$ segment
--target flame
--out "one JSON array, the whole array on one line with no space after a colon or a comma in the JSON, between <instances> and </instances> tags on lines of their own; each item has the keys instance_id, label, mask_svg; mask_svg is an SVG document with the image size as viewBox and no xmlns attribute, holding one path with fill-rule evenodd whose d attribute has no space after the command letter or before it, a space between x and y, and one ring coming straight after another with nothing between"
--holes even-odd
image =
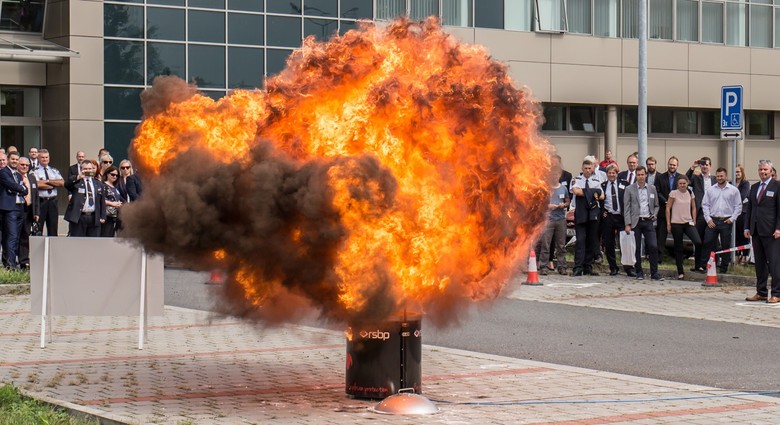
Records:
<instances>
[{"instance_id":1,"label":"flame","mask_svg":"<svg viewBox=\"0 0 780 425\"><path fill-rule=\"evenodd\" d=\"M329 208L333 208L341 232L334 236L336 249L332 256L324 255L328 270L304 283L258 264L247 266L246 255L227 244L208 248L214 257L232 261L231 279L243 288L244 298L259 307L279 285L296 289L318 303L328 316L341 318L365 315L386 315L402 306L412 305L432 314L458 300L493 299L517 269L520 259L544 224L548 200L549 144L536 132L542 110L525 92L516 88L507 73L506 66L492 60L484 47L457 42L432 18L418 24L401 19L381 28L368 23L324 44L308 37L278 76L268 79L265 90L235 91L218 102L197 93L146 115L133 142L133 156L152 183L171 179L170 174L182 164L175 162L189 151L207 151L213 160L243 172L252 169L261 149L283 159L300 171L317 165L325 168L319 179L310 183L326 187ZM311 225L290 219L286 232L294 248L289 256L313 256ZM253 181L249 190L271 190ZM300 289L304 285L319 285L317 290ZM387 308L377 308L377 300L384 300ZM154 96L158 80L146 96ZM233 208L228 201L218 207ZM155 247L165 252L165 243ZM197 255L198 246L188 248Z\"/></svg>"}]
</instances>

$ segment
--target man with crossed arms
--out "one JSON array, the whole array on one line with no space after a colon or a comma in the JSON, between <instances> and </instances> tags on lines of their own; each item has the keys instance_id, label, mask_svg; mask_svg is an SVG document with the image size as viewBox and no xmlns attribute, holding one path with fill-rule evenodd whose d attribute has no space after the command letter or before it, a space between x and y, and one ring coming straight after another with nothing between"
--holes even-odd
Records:
<instances>
[{"instance_id":1,"label":"man with crossed arms","mask_svg":"<svg viewBox=\"0 0 780 425\"><path fill-rule=\"evenodd\" d=\"M758 168L760 181L752 185L746 206L746 222L744 232L745 237L750 237L755 259L756 287L757 291L755 295L746 298L746 301L765 301L772 304L780 302L780 262L778 258L780 251L780 183L772 178L772 162L768 160L760 160ZM772 277L771 294L767 289L767 281L770 273Z\"/></svg>"}]
</instances>

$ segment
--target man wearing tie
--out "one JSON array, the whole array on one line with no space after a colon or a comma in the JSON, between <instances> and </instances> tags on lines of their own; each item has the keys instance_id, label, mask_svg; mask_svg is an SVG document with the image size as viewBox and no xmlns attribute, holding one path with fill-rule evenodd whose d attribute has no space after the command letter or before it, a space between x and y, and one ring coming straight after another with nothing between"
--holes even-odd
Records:
<instances>
[{"instance_id":1,"label":"man wearing tie","mask_svg":"<svg viewBox=\"0 0 780 425\"><path fill-rule=\"evenodd\" d=\"M59 218L57 202L57 188L64 186L64 180L60 172L55 168L50 166L50 156L48 150L41 148L38 152L39 167L34 171L39 191L38 195L40 199L40 215L41 231L45 223L48 236L57 236Z\"/></svg>"},{"instance_id":2,"label":"man wearing tie","mask_svg":"<svg viewBox=\"0 0 780 425\"><path fill-rule=\"evenodd\" d=\"M574 196L575 204L575 230L576 234L574 276L597 276L598 274L593 268L595 253L599 251L598 231L600 214L599 201L604 199L599 181L594 174L595 164L587 159L582 162L582 174L575 179L571 192Z\"/></svg>"},{"instance_id":3,"label":"man wearing tie","mask_svg":"<svg viewBox=\"0 0 780 425\"><path fill-rule=\"evenodd\" d=\"M7 166L7 156L4 154L0 154L0 188L0 216L2 216L3 233L2 238L3 253L2 260L3 266L13 269L18 268L17 255L20 234L23 221L24 201L24 196L28 194L26 186L22 183L24 179L14 170Z\"/></svg>"},{"instance_id":4,"label":"man wearing tie","mask_svg":"<svg viewBox=\"0 0 780 425\"><path fill-rule=\"evenodd\" d=\"M72 194L65 213L65 220L70 223L70 230L69 235L75 237L99 237L101 224L105 222L106 216L104 188L102 183L94 177L95 173L94 165L89 161L83 161L81 171L76 180L68 180L65 184L66 189Z\"/></svg>"},{"instance_id":5,"label":"man wearing tie","mask_svg":"<svg viewBox=\"0 0 780 425\"><path fill-rule=\"evenodd\" d=\"M754 184L751 188L746 208L744 236L752 238L751 242L755 259L756 286L757 294L747 297L745 301L765 301L772 304L780 302L780 263L777 258L780 253L780 212L780 184L772 176L772 162L768 160L760 160L758 170L760 181ZM772 277L771 292L768 292L767 283L770 273Z\"/></svg>"},{"instance_id":6,"label":"man wearing tie","mask_svg":"<svg viewBox=\"0 0 780 425\"><path fill-rule=\"evenodd\" d=\"M627 157L627 170L622 171L618 175L618 180L626 182L630 185L636 182L636 170L638 166L638 158L637 154L633 153Z\"/></svg>"},{"instance_id":7,"label":"man wearing tie","mask_svg":"<svg viewBox=\"0 0 780 425\"><path fill-rule=\"evenodd\" d=\"M627 184L617 179L618 173L616 164L611 164L606 167L607 181L601 184L605 197L602 206L602 221L601 219L602 240L605 250L606 257L609 264L611 277L619 274L619 270L616 260L615 252L616 244L615 240L616 234L624 228L624 219L622 211L622 206L624 198L624 192ZM626 266L624 268L628 276L635 277L633 268Z\"/></svg>"}]
</instances>

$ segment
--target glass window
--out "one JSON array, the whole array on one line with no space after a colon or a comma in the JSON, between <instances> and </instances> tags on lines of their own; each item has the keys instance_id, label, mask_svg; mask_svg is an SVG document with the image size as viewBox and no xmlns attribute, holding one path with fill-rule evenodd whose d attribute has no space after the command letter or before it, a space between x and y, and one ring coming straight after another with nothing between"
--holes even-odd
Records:
<instances>
[{"instance_id":1,"label":"glass window","mask_svg":"<svg viewBox=\"0 0 780 425\"><path fill-rule=\"evenodd\" d=\"M475 10L474 11L475 27L486 28L491 28L504 29L504 0L478 0L474 6Z\"/></svg>"},{"instance_id":2,"label":"glass window","mask_svg":"<svg viewBox=\"0 0 780 425\"><path fill-rule=\"evenodd\" d=\"M761 6L753 4L750 7L750 46L755 47L772 47L772 31L773 9L771 6Z\"/></svg>"},{"instance_id":3,"label":"glass window","mask_svg":"<svg viewBox=\"0 0 780 425\"><path fill-rule=\"evenodd\" d=\"M701 134L711 136L715 135L720 136L720 110L714 110L712 111L703 111L701 114L701 119L702 123L701 128Z\"/></svg>"},{"instance_id":4,"label":"glass window","mask_svg":"<svg viewBox=\"0 0 780 425\"><path fill-rule=\"evenodd\" d=\"M676 124L676 133L681 134L698 134L698 120L697 122L698 113L695 111L685 111L679 110L674 112Z\"/></svg>"},{"instance_id":5,"label":"glass window","mask_svg":"<svg viewBox=\"0 0 780 425\"><path fill-rule=\"evenodd\" d=\"M143 89L139 88L128 88L104 87L105 119L112 119L135 120L140 120L142 115L140 96Z\"/></svg>"},{"instance_id":6,"label":"glass window","mask_svg":"<svg viewBox=\"0 0 780 425\"><path fill-rule=\"evenodd\" d=\"M752 137L759 136L759 138L767 138L772 136L772 128L773 116L772 112L758 111L746 111L747 135Z\"/></svg>"},{"instance_id":7,"label":"glass window","mask_svg":"<svg viewBox=\"0 0 780 425\"><path fill-rule=\"evenodd\" d=\"M775 33L775 42L774 46L776 47L780 47L780 8L776 8L774 12L774 21L776 30Z\"/></svg>"},{"instance_id":8,"label":"glass window","mask_svg":"<svg viewBox=\"0 0 780 425\"><path fill-rule=\"evenodd\" d=\"M318 16L337 17L338 0L305 0L303 13L305 14L303 15Z\"/></svg>"},{"instance_id":9,"label":"glass window","mask_svg":"<svg viewBox=\"0 0 780 425\"><path fill-rule=\"evenodd\" d=\"M630 108L623 108L621 116L622 118L622 132L634 134L638 133L638 115L637 108L632 107Z\"/></svg>"},{"instance_id":10,"label":"glass window","mask_svg":"<svg viewBox=\"0 0 780 425\"><path fill-rule=\"evenodd\" d=\"M287 14L291 14L300 15L302 11L301 8L301 0L266 0L266 12L273 13Z\"/></svg>"},{"instance_id":11,"label":"glass window","mask_svg":"<svg viewBox=\"0 0 780 425\"><path fill-rule=\"evenodd\" d=\"M255 12L263 12L263 2L260 0L228 0L228 9L231 10L252 11Z\"/></svg>"},{"instance_id":12,"label":"glass window","mask_svg":"<svg viewBox=\"0 0 780 425\"><path fill-rule=\"evenodd\" d=\"M151 84L155 77L161 75L175 75L183 79L186 79L185 66L185 47L183 44L163 43L149 42L147 45L147 84Z\"/></svg>"},{"instance_id":13,"label":"glass window","mask_svg":"<svg viewBox=\"0 0 780 425\"><path fill-rule=\"evenodd\" d=\"M114 159L114 163L116 164L127 157L126 152L127 152L132 140L135 136L135 129L138 124L136 123L114 123L106 122L104 125L104 146L111 152Z\"/></svg>"},{"instance_id":14,"label":"glass window","mask_svg":"<svg viewBox=\"0 0 780 425\"><path fill-rule=\"evenodd\" d=\"M559 105L543 105L543 110L545 121L542 127L542 130L547 131L565 131L566 113L566 107Z\"/></svg>"},{"instance_id":15,"label":"glass window","mask_svg":"<svg viewBox=\"0 0 780 425\"><path fill-rule=\"evenodd\" d=\"M187 27L187 32L189 41L204 41L210 43L225 43L225 14L218 12L206 12L199 10L190 10L187 14L189 21Z\"/></svg>"},{"instance_id":16,"label":"glass window","mask_svg":"<svg viewBox=\"0 0 780 425\"><path fill-rule=\"evenodd\" d=\"M180 9L169 9L165 8L147 7L147 38L154 39L158 39L184 41L185 37L185 17L184 10Z\"/></svg>"},{"instance_id":17,"label":"glass window","mask_svg":"<svg viewBox=\"0 0 780 425\"><path fill-rule=\"evenodd\" d=\"M723 7L724 7L723 3L703 2L702 5L702 42L709 43L724 43L723 26L724 12Z\"/></svg>"},{"instance_id":18,"label":"glass window","mask_svg":"<svg viewBox=\"0 0 780 425\"><path fill-rule=\"evenodd\" d=\"M672 40L672 0L650 0L648 35L650 39L661 39Z\"/></svg>"},{"instance_id":19,"label":"glass window","mask_svg":"<svg viewBox=\"0 0 780 425\"><path fill-rule=\"evenodd\" d=\"M591 34L591 0L567 0L567 11L569 18L569 31L574 33Z\"/></svg>"},{"instance_id":20,"label":"glass window","mask_svg":"<svg viewBox=\"0 0 780 425\"><path fill-rule=\"evenodd\" d=\"M649 115L649 133L673 133L673 110L669 109L664 109L650 108L648 115Z\"/></svg>"},{"instance_id":21,"label":"glass window","mask_svg":"<svg viewBox=\"0 0 780 425\"><path fill-rule=\"evenodd\" d=\"M198 8L221 9L225 9L225 0L188 0L188 7Z\"/></svg>"},{"instance_id":22,"label":"glass window","mask_svg":"<svg viewBox=\"0 0 780 425\"><path fill-rule=\"evenodd\" d=\"M104 82L107 84L125 84L144 85L143 75L144 57L143 42L139 41L104 40Z\"/></svg>"},{"instance_id":23,"label":"glass window","mask_svg":"<svg viewBox=\"0 0 780 425\"><path fill-rule=\"evenodd\" d=\"M638 12L639 4L638 0L622 0L622 38L638 38Z\"/></svg>"},{"instance_id":24,"label":"glass window","mask_svg":"<svg viewBox=\"0 0 780 425\"><path fill-rule=\"evenodd\" d=\"M373 19L373 0L343 0L339 2L341 6L340 15L342 18L357 19Z\"/></svg>"},{"instance_id":25,"label":"glass window","mask_svg":"<svg viewBox=\"0 0 780 425\"><path fill-rule=\"evenodd\" d=\"M288 57L292 52L291 50L275 49L267 49L266 54L266 75L271 76L277 74L286 67L286 61Z\"/></svg>"},{"instance_id":26,"label":"glass window","mask_svg":"<svg viewBox=\"0 0 780 425\"><path fill-rule=\"evenodd\" d=\"M104 4L104 36L109 37L138 38L143 38L143 7L108 4Z\"/></svg>"},{"instance_id":27,"label":"glass window","mask_svg":"<svg viewBox=\"0 0 780 425\"><path fill-rule=\"evenodd\" d=\"M199 88L225 88L225 48L221 46L188 45L188 54L188 80L196 83Z\"/></svg>"},{"instance_id":28,"label":"glass window","mask_svg":"<svg viewBox=\"0 0 780 425\"><path fill-rule=\"evenodd\" d=\"M334 20L313 18L304 18L304 37L311 35L314 35L317 40L322 41L328 40L332 35L338 31L338 20Z\"/></svg>"},{"instance_id":29,"label":"glass window","mask_svg":"<svg viewBox=\"0 0 780 425\"><path fill-rule=\"evenodd\" d=\"M8 147L13 146L17 147L22 152L27 152L30 147L41 147L41 137L40 139L41 130L40 126L13 126L7 125L0 127L0 141L2 141L2 147L7 149Z\"/></svg>"},{"instance_id":30,"label":"glass window","mask_svg":"<svg viewBox=\"0 0 780 425\"><path fill-rule=\"evenodd\" d=\"M726 27L727 44L737 46L747 46L747 32L748 28L747 23L747 7L745 4L727 3L727 29Z\"/></svg>"},{"instance_id":31,"label":"glass window","mask_svg":"<svg viewBox=\"0 0 780 425\"><path fill-rule=\"evenodd\" d=\"M215 91L211 90L207 91L203 90L205 91L200 91L200 94L209 97L215 101L217 101L224 97L226 93L223 91Z\"/></svg>"},{"instance_id":32,"label":"glass window","mask_svg":"<svg viewBox=\"0 0 780 425\"><path fill-rule=\"evenodd\" d=\"M609 37L618 37L619 0L594 0L594 35Z\"/></svg>"},{"instance_id":33,"label":"glass window","mask_svg":"<svg viewBox=\"0 0 780 425\"><path fill-rule=\"evenodd\" d=\"M167 5L172 6L185 6L185 0L147 0L147 4ZM138 1L138 3L143 3L143 1L141 0L142 1Z\"/></svg>"},{"instance_id":34,"label":"glass window","mask_svg":"<svg viewBox=\"0 0 780 425\"><path fill-rule=\"evenodd\" d=\"M301 34L301 19L297 18L274 16L266 15L267 39L267 45L271 46L288 47L296 48L300 46L302 41Z\"/></svg>"},{"instance_id":35,"label":"glass window","mask_svg":"<svg viewBox=\"0 0 780 425\"><path fill-rule=\"evenodd\" d=\"M240 14L236 13L228 13L228 42L234 44L263 45L263 15Z\"/></svg>"},{"instance_id":36,"label":"glass window","mask_svg":"<svg viewBox=\"0 0 780 425\"><path fill-rule=\"evenodd\" d=\"M473 4L473 0L442 0L442 21L443 25L467 27L472 26L472 18L471 13Z\"/></svg>"},{"instance_id":37,"label":"glass window","mask_svg":"<svg viewBox=\"0 0 780 425\"><path fill-rule=\"evenodd\" d=\"M0 30L4 30L26 32L41 32L43 23L45 2L43 0L27 1L7 1L0 1Z\"/></svg>"},{"instance_id":38,"label":"glass window","mask_svg":"<svg viewBox=\"0 0 780 425\"><path fill-rule=\"evenodd\" d=\"M439 0L410 0L410 8L409 15L412 20L422 20L430 16L439 17Z\"/></svg>"},{"instance_id":39,"label":"glass window","mask_svg":"<svg viewBox=\"0 0 780 425\"><path fill-rule=\"evenodd\" d=\"M356 21L351 21L341 20L340 23L339 33L342 35L346 33L347 31L358 28L358 25Z\"/></svg>"},{"instance_id":40,"label":"glass window","mask_svg":"<svg viewBox=\"0 0 780 425\"><path fill-rule=\"evenodd\" d=\"M377 9L376 14L377 14L376 18L382 20L390 20L400 16L406 16L406 0L376 0Z\"/></svg>"},{"instance_id":41,"label":"glass window","mask_svg":"<svg viewBox=\"0 0 780 425\"><path fill-rule=\"evenodd\" d=\"M228 88L241 88L248 89L257 88L262 86L263 72L263 50L258 48L229 47L228 52Z\"/></svg>"},{"instance_id":42,"label":"glass window","mask_svg":"<svg viewBox=\"0 0 780 425\"><path fill-rule=\"evenodd\" d=\"M686 41L698 41L698 0L677 0L677 40Z\"/></svg>"},{"instance_id":43,"label":"glass window","mask_svg":"<svg viewBox=\"0 0 780 425\"><path fill-rule=\"evenodd\" d=\"M0 96L3 100L0 103L0 116L27 117L41 117L40 106L40 89L36 88L15 88L5 87L0 90Z\"/></svg>"},{"instance_id":44,"label":"glass window","mask_svg":"<svg viewBox=\"0 0 780 425\"><path fill-rule=\"evenodd\" d=\"M569 130L576 131L594 132L595 130L593 108L588 107L573 106L569 108Z\"/></svg>"},{"instance_id":45,"label":"glass window","mask_svg":"<svg viewBox=\"0 0 780 425\"><path fill-rule=\"evenodd\" d=\"M567 31L566 13L566 9L564 0L536 0L536 14L537 30L548 31Z\"/></svg>"},{"instance_id":46,"label":"glass window","mask_svg":"<svg viewBox=\"0 0 780 425\"><path fill-rule=\"evenodd\" d=\"M507 1L504 5L504 28L510 30L531 31L534 18L533 0L512 0L511 2Z\"/></svg>"}]
</instances>

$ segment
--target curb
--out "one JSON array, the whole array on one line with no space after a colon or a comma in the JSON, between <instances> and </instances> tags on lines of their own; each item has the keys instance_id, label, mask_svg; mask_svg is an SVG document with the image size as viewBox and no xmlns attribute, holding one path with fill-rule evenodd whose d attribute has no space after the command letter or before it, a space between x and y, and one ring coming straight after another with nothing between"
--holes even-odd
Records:
<instances>
[{"instance_id":1,"label":"curb","mask_svg":"<svg viewBox=\"0 0 780 425\"><path fill-rule=\"evenodd\" d=\"M70 416L90 420L94 420L98 421L100 425L127 425L133 423L126 420L128 419L122 419L116 416L106 412L102 412L91 408L52 398L40 393L33 392L18 388L19 391L25 396L38 401L49 405L55 408L61 408L66 410Z\"/></svg>"},{"instance_id":2,"label":"curb","mask_svg":"<svg viewBox=\"0 0 780 425\"><path fill-rule=\"evenodd\" d=\"M21 283L19 284L0 284L0 295L13 295L30 294L30 283Z\"/></svg>"}]
</instances>

